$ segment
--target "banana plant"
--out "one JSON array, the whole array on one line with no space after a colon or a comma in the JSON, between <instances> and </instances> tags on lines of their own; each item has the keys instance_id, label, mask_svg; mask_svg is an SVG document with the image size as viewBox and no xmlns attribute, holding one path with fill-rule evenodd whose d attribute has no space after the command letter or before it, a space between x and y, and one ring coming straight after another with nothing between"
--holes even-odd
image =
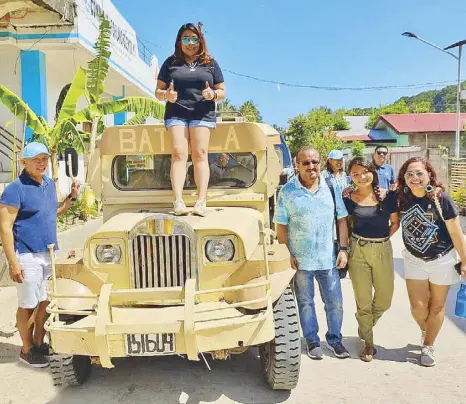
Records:
<instances>
[{"instance_id":1,"label":"banana plant","mask_svg":"<svg viewBox=\"0 0 466 404\"><path fill-rule=\"evenodd\" d=\"M109 21L101 14L100 17L99 35L94 45L94 47L96 54L95 58L88 63L86 86L86 96L89 105L94 105L99 104L102 100L102 95L104 92L104 84L108 73L109 65L109 59L111 55L110 46L111 48L111 26ZM90 138L89 152L92 153L95 148L95 144L101 115L91 113L89 119L92 123Z\"/></svg>"},{"instance_id":2,"label":"banana plant","mask_svg":"<svg viewBox=\"0 0 466 404\"><path fill-rule=\"evenodd\" d=\"M145 119L149 116L159 119L163 117L165 106L157 100L144 97L127 97L121 99L103 102L98 104L90 105L78 112L73 117L73 119L76 123L88 121L93 117L103 117L106 115L115 114L121 112L134 112L137 114L126 124L137 124L144 123Z\"/></svg>"},{"instance_id":3,"label":"banana plant","mask_svg":"<svg viewBox=\"0 0 466 404\"><path fill-rule=\"evenodd\" d=\"M55 124L51 127L43 117L37 116L31 108L16 94L4 86L0 84L0 102L5 106L19 119L25 121L27 125L35 132L31 140L43 142L48 148L51 155L52 175L53 180L58 182L58 157L68 146L72 146L81 151L84 151L84 145L87 140L88 135L79 131L76 127L76 125L72 118L76 111L76 106L79 99L85 94L86 71L80 68L74 78Z\"/></svg>"}]
</instances>

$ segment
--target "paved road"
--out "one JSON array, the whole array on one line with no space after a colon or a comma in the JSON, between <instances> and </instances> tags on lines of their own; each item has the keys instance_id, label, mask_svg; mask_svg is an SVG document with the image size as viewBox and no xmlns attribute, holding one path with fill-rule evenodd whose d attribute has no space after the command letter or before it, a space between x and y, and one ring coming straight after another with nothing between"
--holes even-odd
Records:
<instances>
[{"instance_id":1,"label":"paved road","mask_svg":"<svg viewBox=\"0 0 466 404\"><path fill-rule=\"evenodd\" d=\"M0 403L21 404L127 403L154 404L189 403L343 403L347 404L382 403L420 403L425 404L466 403L466 377L464 372L466 360L466 321L453 318L453 305L457 287L452 289L449 297L448 314L437 345L438 366L430 369L418 366L420 333L410 315L406 290L402 276L401 242L399 233L394 240L395 261L397 274L395 295L392 307L377 326L375 335L379 353L375 361L368 364L358 360L359 342L357 336L357 324L354 317L355 307L350 281L343 280L343 290L345 301L344 342L351 353L352 359L340 360L332 357L327 350L325 360L317 362L309 360L303 351L300 381L297 388L290 393L270 391L262 382L257 351L252 349L225 362L211 362L212 371L208 371L203 363L188 362L178 356L155 360L145 358L115 360L116 368L109 370L95 368L89 382L80 388L60 390L53 387L48 370L32 370L17 362L19 347L19 338L17 334L11 336L15 304L15 290L11 288L0 289L0 381ZM326 330L322 303L317 303L322 339ZM82 232L69 237L84 237Z\"/></svg>"}]
</instances>

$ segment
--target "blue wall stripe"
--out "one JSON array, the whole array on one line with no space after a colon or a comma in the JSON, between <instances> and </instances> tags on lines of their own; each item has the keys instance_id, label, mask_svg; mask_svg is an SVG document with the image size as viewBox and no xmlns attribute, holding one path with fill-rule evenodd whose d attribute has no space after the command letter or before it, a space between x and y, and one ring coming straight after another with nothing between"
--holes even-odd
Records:
<instances>
[{"instance_id":1,"label":"blue wall stripe","mask_svg":"<svg viewBox=\"0 0 466 404\"><path fill-rule=\"evenodd\" d=\"M122 112L114 114L114 125L122 125L126 122L127 118L127 113L125 112ZM123 97L118 96L114 96L113 99L116 100L123 98Z\"/></svg>"},{"instance_id":2,"label":"blue wall stripe","mask_svg":"<svg viewBox=\"0 0 466 404\"><path fill-rule=\"evenodd\" d=\"M0 38L9 37L16 40L23 40L46 39L79 39L93 49L94 49L94 44L89 40L83 36L77 33L65 33L41 34L17 34L6 31L2 31L0 34ZM148 93L154 98L154 92L148 87L138 79L130 73L120 65L110 58L109 61L110 64L118 69L130 78L137 83Z\"/></svg>"},{"instance_id":3,"label":"blue wall stripe","mask_svg":"<svg viewBox=\"0 0 466 404\"><path fill-rule=\"evenodd\" d=\"M37 50L25 51L21 50L21 76L22 98L37 115L43 117L47 121L47 94L46 75L45 54L42 52ZM26 130L25 140L29 140L33 133L29 126Z\"/></svg>"}]
</instances>

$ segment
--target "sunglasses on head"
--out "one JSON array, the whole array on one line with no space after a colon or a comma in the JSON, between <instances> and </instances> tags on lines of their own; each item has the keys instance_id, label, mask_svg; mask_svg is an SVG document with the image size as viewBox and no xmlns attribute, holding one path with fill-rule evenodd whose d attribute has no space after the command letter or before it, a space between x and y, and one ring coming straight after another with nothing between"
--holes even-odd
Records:
<instances>
[{"instance_id":1,"label":"sunglasses on head","mask_svg":"<svg viewBox=\"0 0 466 404\"><path fill-rule=\"evenodd\" d=\"M318 160L311 160L307 161L301 162L302 165L306 167L310 166L311 164L315 166L320 164L320 161Z\"/></svg>"},{"instance_id":2,"label":"sunglasses on head","mask_svg":"<svg viewBox=\"0 0 466 404\"><path fill-rule=\"evenodd\" d=\"M377 154L383 156L381 155L386 156L388 153L388 151L377 151Z\"/></svg>"},{"instance_id":3,"label":"sunglasses on head","mask_svg":"<svg viewBox=\"0 0 466 404\"><path fill-rule=\"evenodd\" d=\"M199 38L197 37L183 37L181 41L182 41L183 45L189 45L191 42L194 46L195 45L199 44Z\"/></svg>"}]
</instances>

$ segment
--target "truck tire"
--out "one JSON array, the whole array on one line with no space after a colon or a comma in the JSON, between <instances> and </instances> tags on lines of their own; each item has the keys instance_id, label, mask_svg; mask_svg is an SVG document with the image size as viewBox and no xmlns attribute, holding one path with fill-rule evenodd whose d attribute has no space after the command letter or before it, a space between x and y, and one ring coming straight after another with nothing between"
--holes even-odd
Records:
<instances>
[{"instance_id":1,"label":"truck tire","mask_svg":"<svg viewBox=\"0 0 466 404\"><path fill-rule=\"evenodd\" d=\"M259 349L261 359L262 371L265 379L271 388L277 390L290 390L296 387L299 377L301 353L301 348L298 316L297 311L296 302L290 287L288 287L276 303L273 310L275 327L275 336L274 340L260 346Z\"/></svg>"},{"instance_id":2,"label":"truck tire","mask_svg":"<svg viewBox=\"0 0 466 404\"><path fill-rule=\"evenodd\" d=\"M88 377L91 371L91 362L89 356L73 355L62 355L54 354L50 356L50 367L52 374L55 387L56 386L77 386L83 384Z\"/></svg>"}]
</instances>

